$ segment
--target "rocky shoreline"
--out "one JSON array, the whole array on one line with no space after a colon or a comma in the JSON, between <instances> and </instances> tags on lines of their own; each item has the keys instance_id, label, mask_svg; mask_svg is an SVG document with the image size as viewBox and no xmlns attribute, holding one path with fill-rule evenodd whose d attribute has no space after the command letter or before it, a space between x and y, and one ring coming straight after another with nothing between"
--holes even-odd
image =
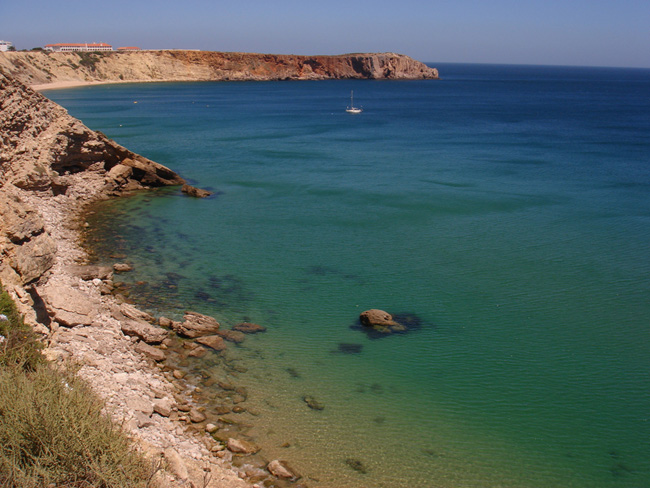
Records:
<instances>
[{"instance_id":1,"label":"rocky shoreline","mask_svg":"<svg viewBox=\"0 0 650 488\"><path fill-rule=\"evenodd\" d=\"M164 469L158 474L159 486L186 486L248 488L255 482L270 486L280 486L297 477L280 459L260 464L232 463L233 457L250 455L256 450L245 438L219 436L217 420L208 418L200 401L200 389L186 381L182 372L164 365L163 360L176 347L168 329L150 323L155 320L147 314L117 299L111 292L114 269L87 265L87 255L79 243L84 208L97 200L158 186L181 185L184 181L169 169L131 152L73 118L62 108L0 71L0 281L16 302L27 323L42 335L47 346L44 353L55 364L75 365L80 376L106 401L106 410L151 457L164 459ZM188 314L184 323L160 319L161 323L187 337L208 321L208 326L195 334L208 347L217 349L224 336L243 331L219 331L218 325L203 316ZM192 341L189 353L200 354L204 346ZM245 397L245 392L224 386L231 396ZM241 330L251 333L250 323Z\"/></svg>"}]
</instances>

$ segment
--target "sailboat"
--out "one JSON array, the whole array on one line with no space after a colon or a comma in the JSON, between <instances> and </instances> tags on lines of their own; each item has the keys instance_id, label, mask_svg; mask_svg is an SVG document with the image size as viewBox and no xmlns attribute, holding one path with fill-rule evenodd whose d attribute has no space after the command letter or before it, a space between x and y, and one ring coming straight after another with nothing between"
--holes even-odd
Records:
<instances>
[{"instance_id":1,"label":"sailboat","mask_svg":"<svg viewBox=\"0 0 650 488\"><path fill-rule=\"evenodd\" d=\"M346 112L348 113L352 113L357 114L362 112L364 110L361 108L354 107L353 100L353 90L351 90L351 100L350 105L346 108Z\"/></svg>"}]
</instances>

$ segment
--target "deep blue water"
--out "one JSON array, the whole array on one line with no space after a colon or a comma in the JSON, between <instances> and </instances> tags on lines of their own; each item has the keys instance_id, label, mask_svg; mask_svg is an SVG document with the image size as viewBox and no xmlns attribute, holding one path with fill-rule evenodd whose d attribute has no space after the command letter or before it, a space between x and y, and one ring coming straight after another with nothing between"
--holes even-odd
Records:
<instances>
[{"instance_id":1,"label":"deep blue water","mask_svg":"<svg viewBox=\"0 0 650 488\"><path fill-rule=\"evenodd\" d=\"M217 192L205 201L186 198L173 188L104 204L90 226L100 260L124 253L136 269L123 279L134 284L133 297L153 312L179 317L186 308L214 315L227 327L244 319L266 325L269 331L228 350L227 359L244 365L247 372L233 376L208 360L189 368L245 386L250 393L240 420L252 426L245 433L264 445L265 457L287 459L320 487L378 487L642 487L650 484L650 71L622 69L440 64L441 81L362 81L121 84L45 92L75 116L132 150L173 168L195 185ZM352 327L360 311L370 308L418 315L423 327L404 335L372 339ZM345 114L351 89L363 114ZM311 411L301 397L315 396L326 409ZM352 470L348 458L362 461L368 473ZM344 353L341 344L355 344L359 353Z\"/></svg>"}]
</instances>

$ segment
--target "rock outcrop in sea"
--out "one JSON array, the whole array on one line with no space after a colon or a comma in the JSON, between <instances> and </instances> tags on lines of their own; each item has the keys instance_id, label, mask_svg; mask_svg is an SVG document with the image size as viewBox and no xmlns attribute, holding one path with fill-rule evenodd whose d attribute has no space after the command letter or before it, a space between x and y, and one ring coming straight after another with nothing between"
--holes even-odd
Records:
<instances>
[{"instance_id":1,"label":"rock outcrop in sea","mask_svg":"<svg viewBox=\"0 0 650 488\"><path fill-rule=\"evenodd\" d=\"M367 53L326 56L307 56L205 51L139 51L135 52L89 52L67 53L27 52L0 52L0 66L10 75L28 85L41 85L59 82L184 81L221 81L234 80L243 81L350 79L438 79L438 71L405 55L393 53Z\"/></svg>"}]
</instances>

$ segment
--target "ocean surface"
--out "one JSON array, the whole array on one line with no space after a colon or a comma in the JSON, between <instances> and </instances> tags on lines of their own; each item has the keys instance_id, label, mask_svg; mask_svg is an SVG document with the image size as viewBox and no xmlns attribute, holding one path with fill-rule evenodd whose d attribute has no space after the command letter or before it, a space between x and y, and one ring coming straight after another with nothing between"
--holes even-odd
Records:
<instances>
[{"instance_id":1,"label":"ocean surface","mask_svg":"<svg viewBox=\"0 0 650 488\"><path fill-rule=\"evenodd\" d=\"M225 328L247 319L269 329L229 348L225 356L180 361L214 404L226 401L219 381L246 388L243 412L224 415L239 424L238 429L263 447L261 457L288 460L308 485L331 488L496 487L640 488L650 486L650 70L554 67L439 64L440 81L357 81L168 83L106 85L44 92L76 117L134 151L174 169L194 185L216 192L208 199L187 198L175 187L102 203L90 217L89 239L100 262L131 261L135 271L120 276L132 300L154 313L180 319L185 309L215 315ZM399 335L371 338L356 326L360 312L372 308L416 316L419 326ZM365 112L355 115L345 113L351 90ZM309 409L305 397L325 408Z\"/></svg>"}]
</instances>

